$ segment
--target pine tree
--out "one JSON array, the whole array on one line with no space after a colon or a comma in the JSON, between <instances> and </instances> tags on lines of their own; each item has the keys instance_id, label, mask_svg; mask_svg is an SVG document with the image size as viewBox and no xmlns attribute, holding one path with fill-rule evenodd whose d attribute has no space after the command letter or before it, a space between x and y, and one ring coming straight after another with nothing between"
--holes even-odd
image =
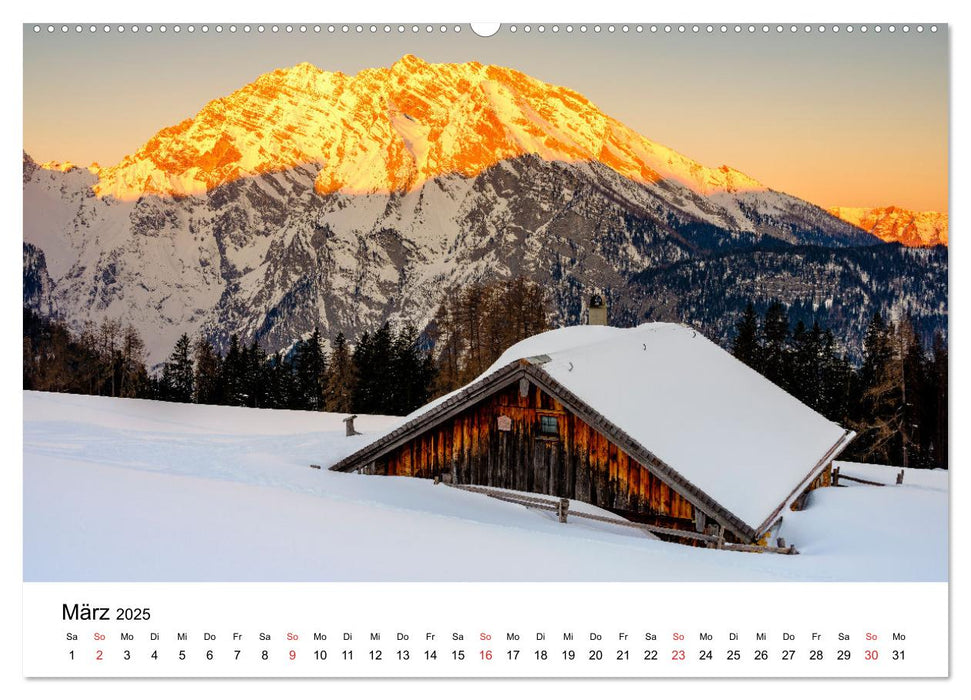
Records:
<instances>
[{"instance_id":1,"label":"pine tree","mask_svg":"<svg viewBox=\"0 0 971 700\"><path fill-rule=\"evenodd\" d=\"M790 389L789 354L787 348L789 340L789 319L785 306L777 300L771 303L765 313L763 328L763 368L762 373L772 382L785 389Z\"/></svg>"},{"instance_id":2,"label":"pine tree","mask_svg":"<svg viewBox=\"0 0 971 700\"><path fill-rule=\"evenodd\" d=\"M267 359L265 375L266 407L282 409L289 407L290 384L292 377L290 365L286 363L281 353L277 352Z\"/></svg>"},{"instance_id":3,"label":"pine tree","mask_svg":"<svg viewBox=\"0 0 971 700\"><path fill-rule=\"evenodd\" d=\"M863 360L858 373L859 380L863 386L872 386L878 381L877 377L882 372L884 367L891 361L893 353L889 335L889 329L881 315L877 312L872 317L865 334L863 346Z\"/></svg>"},{"instance_id":4,"label":"pine tree","mask_svg":"<svg viewBox=\"0 0 971 700\"><path fill-rule=\"evenodd\" d=\"M392 371L394 392L387 407L393 415L404 415L427 403L433 379L434 367L429 353L421 347L420 335L414 326L408 325L397 334L392 343Z\"/></svg>"},{"instance_id":5,"label":"pine tree","mask_svg":"<svg viewBox=\"0 0 971 700\"><path fill-rule=\"evenodd\" d=\"M761 367L761 347L759 332L758 316L753 303L750 300L742 316L735 324L736 333L731 346L731 352L738 359L750 367L759 371Z\"/></svg>"},{"instance_id":6,"label":"pine tree","mask_svg":"<svg viewBox=\"0 0 971 700\"><path fill-rule=\"evenodd\" d=\"M166 380L167 389L171 400L181 402L191 402L193 398L194 378L194 371L191 353L191 343L187 334L182 334L177 341L174 349L165 365L167 371Z\"/></svg>"},{"instance_id":7,"label":"pine tree","mask_svg":"<svg viewBox=\"0 0 971 700\"><path fill-rule=\"evenodd\" d=\"M920 467L927 466L922 446L925 442L921 434L920 415L926 383L926 361L923 350L910 318L903 318L895 327L895 358L900 364L900 405L899 428L902 454L900 464L905 467L915 466Z\"/></svg>"},{"instance_id":8,"label":"pine tree","mask_svg":"<svg viewBox=\"0 0 971 700\"><path fill-rule=\"evenodd\" d=\"M169 362L165 362L162 367L162 371L156 383L155 390L156 399L164 401L176 401L175 394L173 387L174 382L172 370L172 366Z\"/></svg>"},{"instance_id":9,"label":"pine tree","mask_svg":"<svg viewBox=\"0 0 971 700\"><path fill-rule=\"evenodd\" d=\"M792 347L786 384L797 397L816 411L822 410L825 403L825 392L822 371L823 335L818 323L814 323L812 329L808 329L800 319L795 326L792 336Z\"/></svg>"},{"instance_id":10,"label":"pine tree","mask_svg":"<svg viewBox=\"0 0 971 700\"><path fill-rule=\"evenodd\" d=\"M393 339L390 324L386 323L372 335L364 332L352 356L357 379L353 403L355 412L377 414L390 412L394 402L393 395L393 374L395 369L393 365Z\"/></svg>"},{"instance_id":11,"label":"pine tree","mask_svg":"<svg viewBox=\"0 0 971 700\"><path fill-rule=\"evenodd\" d=\"M232 334L230 338L230 345L222 364L222 383L224 390L222 401L223 405L231 405L240 406L245 405L246 398L243 386L244 368L244 361L238 335Z\"/></svg>"},{"instance_id":12,"label":"pine tree","mask_svg":"<svg viewBox=\"0 0 971 700\"><path fill-rule=\"evenodd\" d=\"M937 331L933 336L930 365L928 369L929 380L928 409L924 420L930 426L928 451L931 466L948 469L948 348L941 332Z\"/></svg>"},{"instance_id":13,"label":"pine tree","mask_svg":"<svg viewBox=\"0 0 971 700\"><path fill-rule=\"evenodd\" d=\"M254 339L242 355L243 377L243 384L247 407L262 408L268 407L267 370L267 355Z\"/></svg>"},{"instance_id":14,"label":"pine tree","mask_svg":"<svg viewBox=\"0 0 971 700\"><path fill-rule=\"evenodd\" d=\"M322 348L319 330L316 327L311 337L297 344L294 354L295 390L301 409L316 411L323 410L324 400L324 386L326 367L326 359Z\"/></svg>"},{"instance_id":15,"label":"pine tree","mask_svg":"<svg viewBox=\"0 0 971 700\"><path fill-rule=\"evenodd\" d=\"M222 378L222 359L213 346L204 336L200 336L196 342L194 352L195 374L195 392L194 399L196 403L205 404L217 404L222 403L224 396L224 390Z\"/></svg>"},{"instance_id":16,"label":"pine tree","mask_svg":"<svg viewBox=\"0 0 971 700\"><path fill-rule=\"evenodd\" d=\"M821 373L823 400L821 411L828 419L841 424L847 424L852 403L853 369L845 356L839 353L833 333L827 329L823 335L821 362Z\"/></svg>"},{"instance_id":17,"label":"pine tree","mask_svg":"<svg viewBox=\"0 0 971 700\"><path fill-rule=\"evenodd\" d=\"M364 406L369 406L373 403L371 394L373 393L371 375L373 347L371 334L367 330L361 334L355 346L352 355L354 374L357 379L354 389L352 404L354 412L365 412Z\"/></svg>"},{"instance_id":18,"label":"pine tree","mask_svg":"<svg viewBox=\"0 0 971 700\"><path fill-rule=\"evenodd\" d=\"M353 410L353 402L356 380L353 361L345 338L343 333L339 333L334 342L326 375L324 397L324 410L332 412L348 413Z\"/></svg>"}]
</instances>

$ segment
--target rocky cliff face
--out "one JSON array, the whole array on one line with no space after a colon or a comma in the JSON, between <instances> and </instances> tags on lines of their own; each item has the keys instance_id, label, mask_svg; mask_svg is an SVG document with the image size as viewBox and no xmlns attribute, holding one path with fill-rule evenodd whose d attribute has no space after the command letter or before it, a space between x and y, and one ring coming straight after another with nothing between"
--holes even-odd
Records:
<instances>
[{"instance_id":1,"label":"rocky cliff face","mask_svg":"<svg viewBox=\"0 0 971 700\"><path fill-rule=\"evenodd\" d=\"M45 316L51 316L55 314L55 308L52 297L52 283L46 267L46 261L43 253L35 247L27 243L23 243L23 306Z\"/></svg>"}]
</instances>

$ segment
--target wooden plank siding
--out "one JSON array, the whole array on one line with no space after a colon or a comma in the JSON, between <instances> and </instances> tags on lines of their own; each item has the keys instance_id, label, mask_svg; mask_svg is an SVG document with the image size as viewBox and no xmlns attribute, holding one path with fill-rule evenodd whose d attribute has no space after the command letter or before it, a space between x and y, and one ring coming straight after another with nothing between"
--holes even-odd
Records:
<instances>
[{"instance_id":1,"label":"wooden plank siding","mask_svg":"<svg viewBox=\"0 0 971 700\"><path fill-rule=\"evenodd\" d=\"M455 483L496 487L581 500L643 521L683 529L694 530L695 509L692 504L610 440L533 383L524 397L517 382L469 406L447 420L424 431L380 457L368 469L369 473L426 478L446 476ZM559 433L556 437L540 433L540 416L557 417ZM510 418L510 430L497 429L500 415Z\"/></svg>"},{"instance_id":2,"label":"wooden plank siding","mask_svg":"<svg viewBox=\"0 0 971 700\"><path fill-rule=\"evenodd\" d=\"M794 511L799 511L804 508L810 493L812 491L818 488L829 487L833 485L833 467L831 461L824 469L805 489L796 500L795 499L789 508Z\"/></svg>"}]
</instances>

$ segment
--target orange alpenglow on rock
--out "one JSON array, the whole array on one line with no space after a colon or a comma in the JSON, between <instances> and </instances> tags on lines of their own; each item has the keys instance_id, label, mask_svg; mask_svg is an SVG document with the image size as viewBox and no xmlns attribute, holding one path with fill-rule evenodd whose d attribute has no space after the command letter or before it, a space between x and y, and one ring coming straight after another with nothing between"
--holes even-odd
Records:
<instances>
[{"instance_id":1,"label":"orange alpenglow on rock","mask_svg":"<svg viewBox=\"0 0 971 700\"><path fill-rule=\"evenodd\" d=\"M855 207L832 207L826 210L833 215L876 236L886 242L898 242L909 247L924 247L940 245L948 246L948 214L930 211L921 212L890 206L873 208Z\"/></svg>"},{"instance_id":2,"label":"orange alpenglow on rock","mask_svg":"<svg viewBox=\"0 0 971 700\"><path fill-rule=\"evenodd\" d=\"M40 164L40 168L47 170L53 170L61 172L68 172L78 167L75 163L68 161L61 162L61 161L52 160Z\"/></svg>"},{"instance_id":3,"label":"orange alpenglow on rock","mask_svg":"<svg viewBox=\"0 0 971 700\"><path fill-rule=\"evenodd\" d=\"M336 192L355 194L399 192L415 189L432 178L448 174L473 176L504 160L530 154L552 161L578 162L598 161L637 183L675 181L701 194L765 189L757 181L729 167L709 168L642 137L572 90L547 84L512 69L472 62L459 64L431 64L408 54L389 68L366 69L353 76L322 70L306 62L266 74L228 96L210 102L195 116L158 133L136 152L115 165L98 169L97 195L129 200L148 194L182 196L198 194L240 178L310 165L318 170L314 188L321 194Z\"/></svg>"}]
</instances>

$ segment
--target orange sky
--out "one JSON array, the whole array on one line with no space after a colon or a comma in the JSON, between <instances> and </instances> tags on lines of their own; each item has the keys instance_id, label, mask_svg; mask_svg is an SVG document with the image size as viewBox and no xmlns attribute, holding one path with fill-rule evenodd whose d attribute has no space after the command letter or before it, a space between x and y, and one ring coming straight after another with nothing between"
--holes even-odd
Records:
<instances>
[{"instance_id":1,"label":"orange sky","mask_svg":"<svg viewBox=\"0 0 971 700\"><path fill-rule=\"evenodd\" d=\"M161 129L194 114L210 99L222 96L274 68L307 61L326 69L353 73L365 67L389 65L406 52L431 61L478 61L514 67L545 81L571 87L643 135L710 166L728 164L772 187L825 206L876 206L894 204L914 209L946 211L948 198L948 55L946 27L935 33L776 33L680 34L507 32L484 40L469 33L385 35L210 33L34 33L24 26L24 149L36 159L113 164Z\"/></svg>"}]
</instances>

